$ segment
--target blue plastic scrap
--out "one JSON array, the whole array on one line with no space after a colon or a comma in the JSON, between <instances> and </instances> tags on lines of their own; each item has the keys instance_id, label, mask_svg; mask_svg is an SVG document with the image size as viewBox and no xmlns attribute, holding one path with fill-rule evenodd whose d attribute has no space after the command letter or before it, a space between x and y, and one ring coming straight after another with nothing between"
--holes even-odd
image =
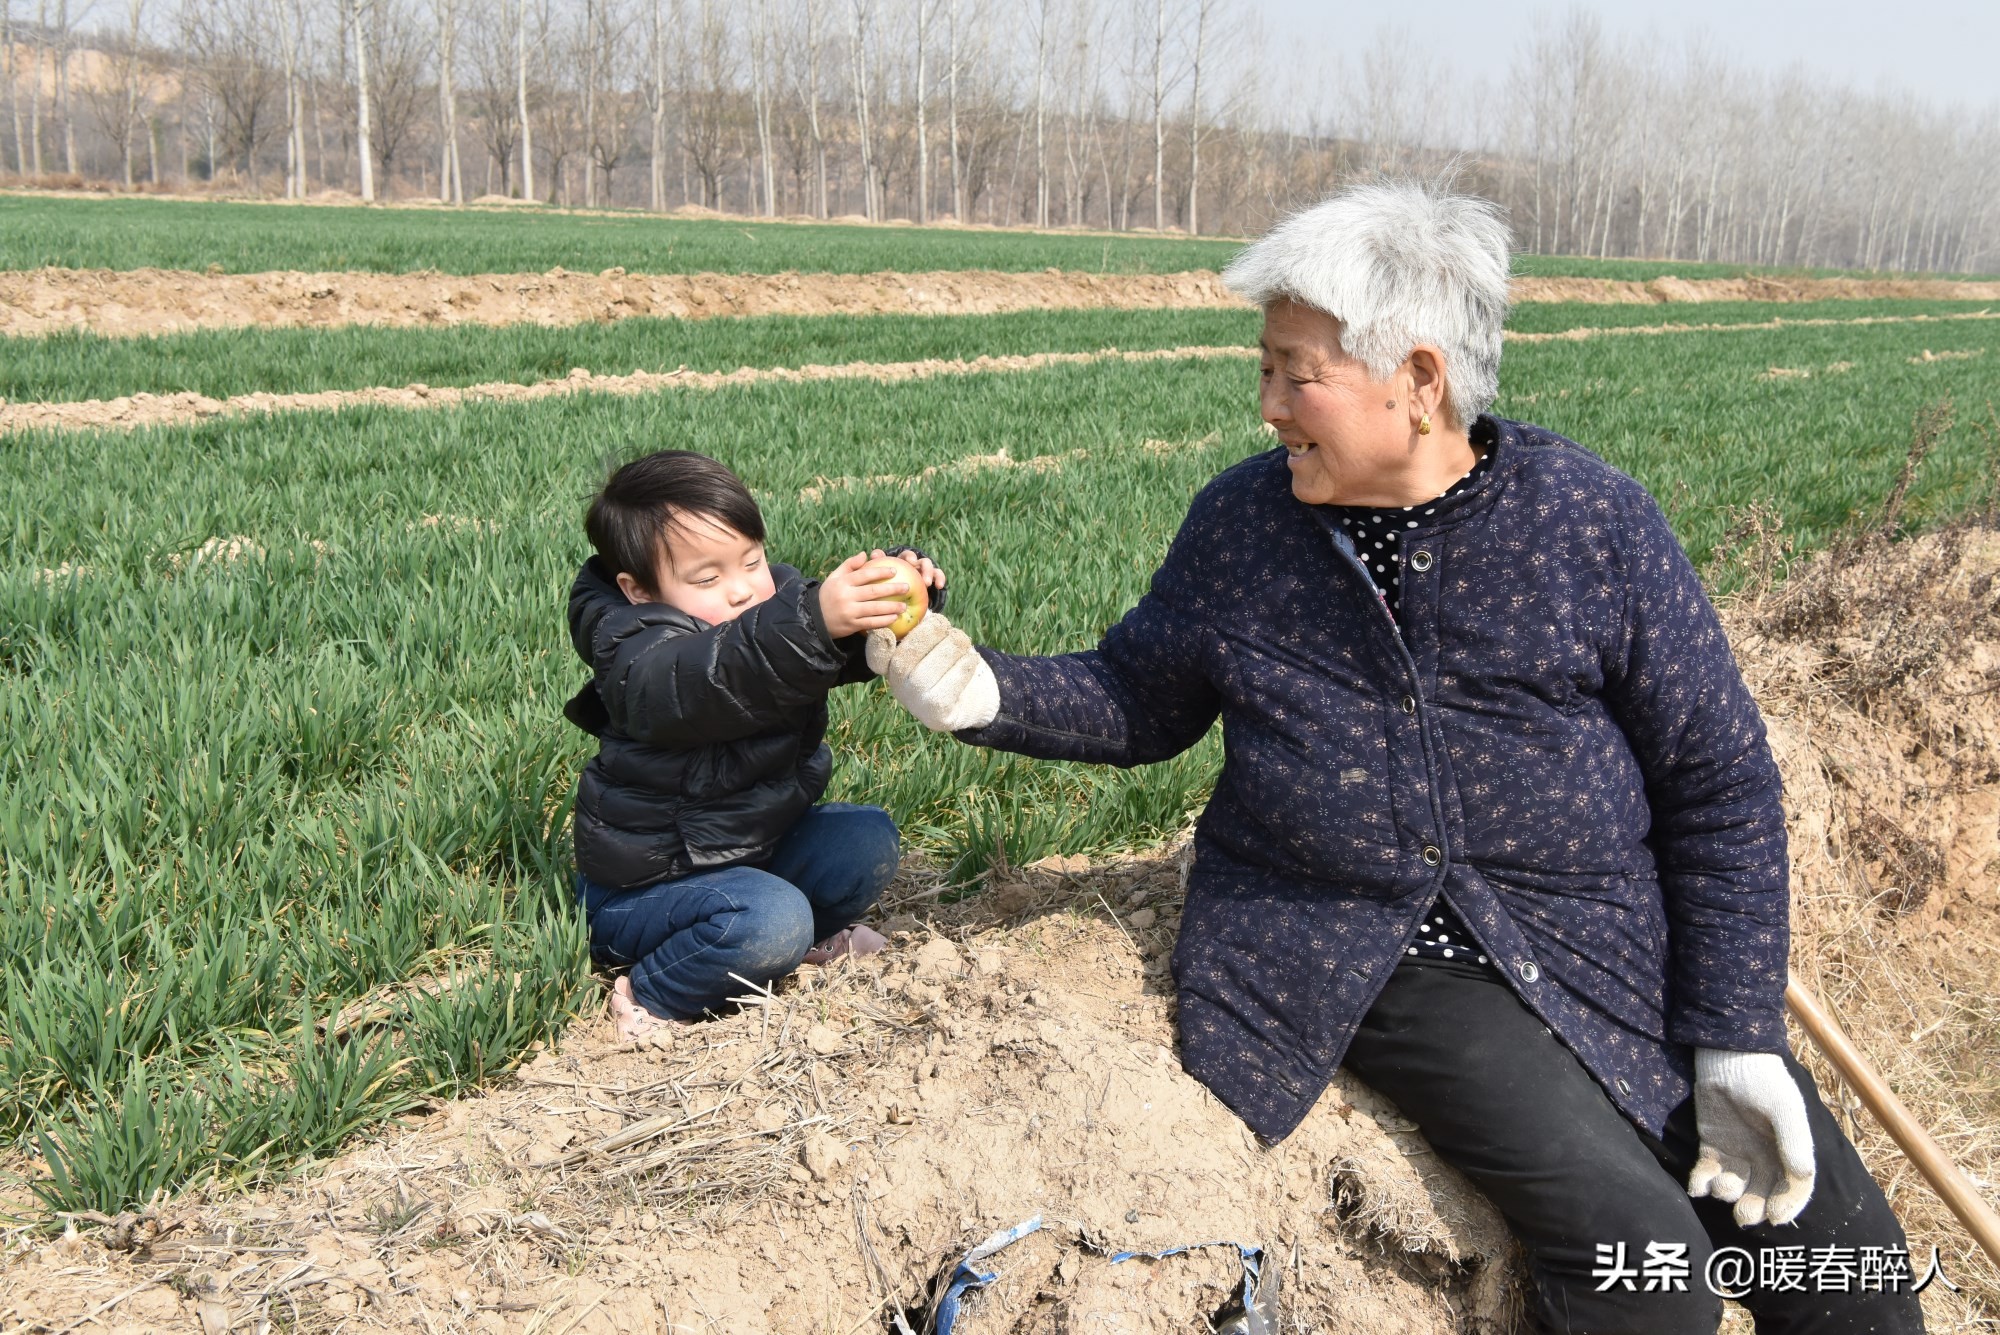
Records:
<instances>
[{"instance_id":1,"label":"blue plastic scrap","mask_svg":"<svg viewBox=\"0 0 2000 1335\"><path fill-rule=\"evenodd\" d=\"M957 1266L943 1296L939 1301L931 1335L949 1335L958 1317L962 1295L969 1289L987 1286L998 1278L998 1271L984 1273L974 1268L977 1264L1024 1237L1041 1229L1043 1221L1039 1214L1013 1226L995 1233L966 1253Z\"/></svg>"},{"instance_id":2,"label":"blue plastic scrap","mask_svg":"<svg viewBox=\"0 0 2000 1335\"><path fill-rule=\"evenodd\" d=\"M1124 1251L1109 1256L1111 1265L1140 1257L1157 1260L1208 1247L1234 1247L1238 1252L1244 1269L1240 1295L1241 1314L1221 1328L1247 1335L1277 1335L1276 1274L1271 1274L1268 1286L1264 1281L1262 1247L1226 1241L1215 1241L1181 1245L1157 1251ZM961 1299L968 1290L988 1286L998 1278L998 1271L980 1271L977 1265L1020 1239L1043 1228L1042 1216L1038 1215L992 1235L966 1253L956 1267L937 1308L927 1335L950 1335L960 1313ZM907 1330L899 1314L897 1320L899 1330Z\"/></svg>"},{"instance_id":3,"label":"blue plastic scrap","mask_svg":"<svg viewBox=\"0 0 2000 1335\"><path fill-rule=\"evenodd\" d=\"M1239 1331L1244 1335L1277 1335L1277 1298L1275 1282L1267 1290L1262 1283L1263 1256L1261 1247L1226 1241L1213 1241L1176 1246L1158 1251L1127 1251L1113 1254L1108 1260L1113 1265L1139 1257L1158 1260L1207 1247L1233 1247L1238 1250L1243 1268L1240 1302L1242 1310L1241 1321L1225 1324L1224 1329Z\"/></svg>"}]
</instances>

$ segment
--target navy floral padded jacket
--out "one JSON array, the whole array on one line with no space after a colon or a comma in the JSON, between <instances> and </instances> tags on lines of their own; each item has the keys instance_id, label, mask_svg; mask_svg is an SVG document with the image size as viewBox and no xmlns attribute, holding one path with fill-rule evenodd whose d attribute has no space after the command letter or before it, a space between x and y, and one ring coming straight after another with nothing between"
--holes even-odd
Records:
<instances>
[{"instance_id":1,"label":"navy floral padded jacket","mask_svg":"<svg viewBox=\"0 0 2000 1335\"><path fill-rule=\"evenodd\" d=\"M1199 493L1148 593L1089 653L1023 658L983 648L1001 689L999 717L960 740L1040 757L1138 766L1178 754L1223 720L1225 762L1200 823L1174 964L1185 1065L1266 1139L1286 1136L1312 1107L1435 898L1443 895L1523 1001L1571 1048L1629 1119L1654 1134L1689 1093L1693 1047L1783 1052L1789 868L1778 770L1716 614L1659 508L1639 484L1573 443L1537 427L1482 416L1473 439L1498 452L1484 481L1422 513L1404 535L1398 630L1330 511L1294 499L1283 449L1247 459Z\"/></svg>"}]
</instances>

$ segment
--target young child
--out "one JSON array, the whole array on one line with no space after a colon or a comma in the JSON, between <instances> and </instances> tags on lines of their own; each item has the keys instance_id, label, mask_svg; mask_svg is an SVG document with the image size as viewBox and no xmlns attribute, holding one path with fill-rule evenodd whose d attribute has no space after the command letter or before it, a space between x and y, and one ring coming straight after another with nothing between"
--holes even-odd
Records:
<instances>
[{"instance_id":1,"label":"young child","mask_svg":"<svg viewBox=\"0 0 2000 1335\"><path fill-rule=\"evenodd\" d=\"M856 921L875 903L898 867L898 832L880 807L818 802L830 778L826 696L833 687L871 677L863 655L867 633L894 621L908 586L856 554L820 582L766 561L764 521L747 487L721 463L693 452L669 449L619 467L589 507L584 525L595 552L574 580L569 603L570 638L594 677L565 707L566 717L601 740L599 753L581 772L574 811L577 895L587 917L592 955L599 966L630 969L616 984L610 1008L622 1034L637 1038L662 1020L692 1020L749 991L809 963L882 949L883 938ZM918 567L939 603L945 578L922 553L897 549Z\"/></svg>"}]
</instances>

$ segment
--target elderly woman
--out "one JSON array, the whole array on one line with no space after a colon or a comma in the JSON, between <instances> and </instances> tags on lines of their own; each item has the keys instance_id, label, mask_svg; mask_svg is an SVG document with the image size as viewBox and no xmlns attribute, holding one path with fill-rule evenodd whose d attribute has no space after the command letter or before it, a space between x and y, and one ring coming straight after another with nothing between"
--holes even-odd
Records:
<instances>
[{"instance_id":1,"label":"elderly woman","mask_svg":"<svg viewBox=\"0 0 2000 1335\"><path fill-rule=\"evenodd\" d=\"M1185 1065L1266 1139L1296 1128L1341 1064L1399 1105L1435 1148L1486 1193L1526 1247L1546 1327L1564 1332L1712 1332L1721 1307L1705 1278L1711 1253L1738 1246L1766 1263L1743 1299L1764 1331L1916 1331L1922 1318L1906 1277L1863 1285L1857 1264L1905 1245L1893 1213L1785 1044L1788 860L1778 772L1715 612L1656 503L1638 483L1557 434L1485 414L1496 394L1509 269L1507 231L1491 205L1413 184L1358 186L1286 220L1237 258L1224 278L1263 309L1261 414L1283 445L1228 469L1200 492L1145 597L1089 653L1027 658L981 648L934 616L903 642L870 645L896 696L924 723L968 743L1050 758L1133 766L1175 756L1222 718L1226 761L1200 823L1174 964Z\"/></svg>"}]
</instances>

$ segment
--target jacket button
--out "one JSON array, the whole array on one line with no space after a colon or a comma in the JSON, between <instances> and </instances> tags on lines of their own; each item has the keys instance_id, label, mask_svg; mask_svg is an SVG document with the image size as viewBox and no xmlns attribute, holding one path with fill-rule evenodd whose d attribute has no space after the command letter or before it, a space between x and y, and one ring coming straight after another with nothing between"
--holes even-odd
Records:
<instances>
[{"instance_id":1,"label":"jacket button","mask_svg":"<svg viewBox=\"0 0 2000 1335\"><path fill-rule=\"evenodd\" d=\"M1621 1094L1629 1096L1631 1093L1631 1087L1627 1079L1622 1078L1618 1078L1615 1083L1618 1090Z\"/></svg>"},{"instance_id":2,"label":"jacket button","mask_svg":"<svg viewBox=\"0 0 2000 1335\"><path fill-rule=\"evenodd\" d=\"M1428 866L1435 867L1441 864L1442 858L1442 851L1436 845L1425 845L1422 850L1421 855L1423 862Z\"/></svg>"},{"instance_id":3,"label":"jacket button","mask_svg":"<svg viewBox=\"0 0 2000 1335\"><path fill-rule=\"evenodd\" d=\"M1407 715L1415 715L1417 708L1417 701L1412 695L1404 695L1400 702L1403 712Z\"/></svg>"},{"instance_id":4,"label":"jacket button","mask_svg":"<svg viewBox=\"0 0 2000 1335\"><path fill-rule=\"evenodd\" d=\"M1540 975L1539 967L1531 960L1522 960L1517 963L1517 973L1523 981L1530 983L1537 981Z\"/></svg>"},{"instance_id":5,"label":"jacket button","mask_svg":"<svg viewBox=\"0 0 2000 1335\"><path fill-rule=\"evenodd\" d=\"M1420 573L1429 570L1433 563L1433 558L1429 550L1419 549L1411 554L1409 561L1411 568Z\"/></svg>"}]
</instances>

